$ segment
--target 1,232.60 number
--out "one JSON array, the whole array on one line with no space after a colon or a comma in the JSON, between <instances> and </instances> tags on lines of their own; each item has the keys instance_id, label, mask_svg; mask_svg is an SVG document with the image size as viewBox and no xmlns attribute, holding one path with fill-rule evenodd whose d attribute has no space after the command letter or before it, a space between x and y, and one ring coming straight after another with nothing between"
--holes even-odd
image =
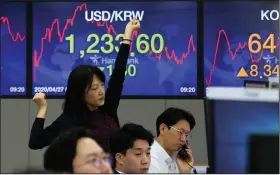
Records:
<instances>
[{"instance_id":1,"label":"1,232.60 number","mask_svg":"<svg viewBox=\"0 0 280 175\"><path fill-rule=\"evenodd\" d=\"M96 34L91 34L87 36L87 40L85 41L89 42L93 41L93 43L85 50L87 51L81 50L80 51L80 58L84 57L85 53L90 54L96 54L100 53L100 51L105 54L109 54L113 52L115 50L116 52L120 51L118 46L114 46L114 41L118 41L125 35L123 34L118 34L115 38L110 34L103 34L100 39L100 37ZM151 51L156 54L160 54L163 51L164 47L164 40L162 35L160 34L153 34L151 38L149 43L148 39L149 41L149 36L146 34L141 34L137 37L136 42L136 48L139 54L144 54L148 53L151 49ZM75 44L75 38L74 34L72 34L65 38L65 40L69 42L69 51L72 55L75 51L74 52ZM95 48L100 42L100 40L105 42L106 47L102 46L101 45L100 50ZM156 42L158 47L157 49L156 47ZM155 41L158 40L158 42Z\"/></svg>"}]
</instances>

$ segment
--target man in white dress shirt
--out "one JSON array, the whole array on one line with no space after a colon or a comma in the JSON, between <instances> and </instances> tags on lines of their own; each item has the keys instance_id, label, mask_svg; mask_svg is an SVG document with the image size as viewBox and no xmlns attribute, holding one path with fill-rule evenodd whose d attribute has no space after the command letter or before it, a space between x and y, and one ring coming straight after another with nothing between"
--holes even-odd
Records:
<instances>
[{"instance_id":1,"label":"man in white dress shirt","mask_svg":"<svg viewBox=\"0 0 280 175\"><path fill-rule=\"evenodd\" d=\"M183 160L179 158L178 153L181 150L182 146L186 144L191 137L191 131L194 127L196 123L193 115L189 112L181 109L175 108L168 108L158 117L156 122L157 136L157 140L155 140L151 148L151 164L149 169L149 173L191 173L193 165L193 158L191 150L188 145L185 151L189 154L187 160Z\"/></svg>"}]
</instances>

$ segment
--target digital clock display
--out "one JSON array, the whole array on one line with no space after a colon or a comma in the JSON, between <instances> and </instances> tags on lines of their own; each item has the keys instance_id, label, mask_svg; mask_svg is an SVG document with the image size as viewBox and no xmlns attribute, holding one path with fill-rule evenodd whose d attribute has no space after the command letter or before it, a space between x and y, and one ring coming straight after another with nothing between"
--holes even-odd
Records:
<instances>
[{"instance_id":1,"label":"digital clock display","mask_svg":"<svg viewBox=\"0 0 280 175\"><path fill-rule=\"evenodd\" d=\"M67 80L70 73L77 65L84 64L90 64L98 67L105 73L107 82L114 69L115 58L117 54L126 24L134 17L141 21L141 29L133 34L133 40L127 66L123 92L123 96L197 96L197 90L197 6L196 2L175 2L90 2L86 3L72 2L33 2L33 94L37 92L44 92L48 95L65 95Z\"/></svg>"}]
</instances>

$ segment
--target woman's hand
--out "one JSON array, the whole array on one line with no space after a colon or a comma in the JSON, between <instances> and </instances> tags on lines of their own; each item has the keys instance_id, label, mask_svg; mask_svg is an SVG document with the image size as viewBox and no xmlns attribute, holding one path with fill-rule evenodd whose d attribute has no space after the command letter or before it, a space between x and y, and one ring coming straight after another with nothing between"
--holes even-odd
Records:
<instances>
[{"instance_id":1,"label":"woman's hand","mask_svg":"<svg viewBox=\"0 0 280 175\"><path fill-rule=\"evenodd\" d=\"M135 18L131 20L126 26L126 27L125 31L129 31L132 32L136 30L140 29L141 25L140 26L140 21Z\"/></svg>"},{"instance_id":2,"label":"woman's hand","mask_svg":"<svg viewBox=\"0 0 280 175\"><path fill-rule=\"evenodd\" d=\"M45 118L47 110L47 106L46 95L43 93L36 93L33 98L33 100L38 107L39 109L37 116L39 118Z\"/></svg>"},{"instance_id":3,"label":"woman's hand","mask_svg":"<svg viewBox=\"0 0 280 175\"><path fill-rule=\"evenodd\" d=\"M127 41L127 40L132 40L132 35L133 31L135 31L139 29L141 27L140 22L140 21L135 18L131 20L126 26L124 35L123 39L128 39L126 40L124 40L122 43L130 44L130 41Z\"/></svg>"}]
</instances>

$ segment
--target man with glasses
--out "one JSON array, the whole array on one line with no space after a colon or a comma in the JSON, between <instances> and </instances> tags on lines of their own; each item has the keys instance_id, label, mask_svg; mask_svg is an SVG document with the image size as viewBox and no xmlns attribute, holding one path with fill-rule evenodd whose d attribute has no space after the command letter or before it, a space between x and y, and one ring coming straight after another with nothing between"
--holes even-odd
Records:
<instances>
[{"instance_id":1,"label":"man with glasses","mask_svg":"<svg viewBox=\"0 0 280 175\"><path fill-rule=\"evenodd\" d=\"M150 165L151 158L150 155L150 150L154 140L152 133L145 129L143 126L131 123L124 125L119 132L116 132L110 139L110 149L115 159L114 168L114 173L117 174L123 173L128 174L143 174L148 172Z\"/></svg>"},{"instance_id":2,"label":"man with glasses","mask_svg":"<svg viewBox=\"0 0 280 175\"><path fill-rule=\"evenodd\" d=\"M156 125L157 135L157 139L154 143L151 148L151 164L149 169L149 173L191 173L193 165L193 158L192 153L190 148L187 144L191 137L191 131L194 127L196 123L193 115L189 112L181 109L175 108L168 108L157 118ZM184 145L187 145L185 151L187 155L187 159L182 160L178 154Z\"/></svg>"},{"instance_id":3,"label":"man with glasses","mask_svg":"<svg viewBox=\"0 0 280 175\"><path fill-rule=\"evenodd\" d=\"M111 156L103 151L103 150L94 139L92 132L82 128L76 128L63 133L56 138L51 144L46 151L44 155L44 168L47 170L58 173L75 173L80 174L87 173L100 173L98 174L107 173L112 173L111 165L112 161Z\"/></svg>"}]
</instances>

